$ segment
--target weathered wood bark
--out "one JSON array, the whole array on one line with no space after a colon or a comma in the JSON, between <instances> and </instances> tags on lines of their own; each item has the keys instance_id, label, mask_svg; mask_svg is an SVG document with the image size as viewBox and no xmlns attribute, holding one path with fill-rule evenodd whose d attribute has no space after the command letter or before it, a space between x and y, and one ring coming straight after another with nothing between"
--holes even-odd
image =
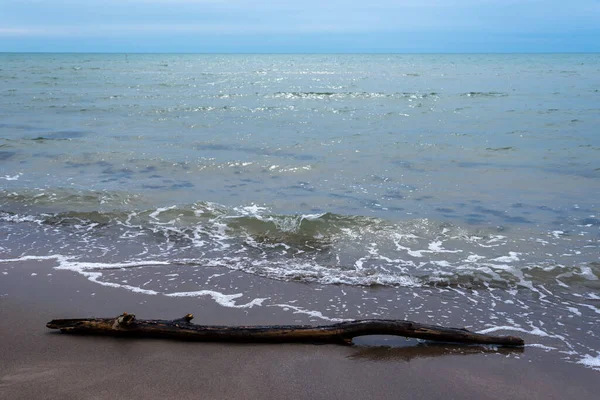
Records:
<instances>
[{"instance_id":1,"label":"weathered wood bark","mask_svg":"<svg viewBox=\"0 0 600 400\"><path fill-rule=\"evenodd\" d=\"M182 318L170 321L164 320L137 320L134 315L126 313L115 318L87 319L57 319L46 324L49 329L59 329L65 333L164 338L197 341L245 342L269 342L273 343L292 342L351 344L353 337L368 335L395 335L437 341L473 344L483 344L513 346L524 346L524 339L511 336L496 336L474 333L464 329L448 328L402 320L358 320L323 326L299 325L251 326L208 326L192 324L193 315L189 314Z\"/></svg>"}]
</instances>

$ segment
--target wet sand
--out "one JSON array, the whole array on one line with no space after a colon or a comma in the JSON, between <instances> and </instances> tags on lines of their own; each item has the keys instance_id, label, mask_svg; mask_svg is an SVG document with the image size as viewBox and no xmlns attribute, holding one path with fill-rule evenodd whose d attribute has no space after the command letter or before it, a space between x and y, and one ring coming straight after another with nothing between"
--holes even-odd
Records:
<instances>
[{"instance_id":1,"label":"wet sand","mask_svg":"<svg viewBox=\"0 0 600 400\"><path fill-rule=\"evenodd\" d=\"M0 399L106 399L110 398L255 399L305 398L318 399L395 399L399 398L426 399L535 399L596 398L600 388L598 372L565 362L538 349L525 348L528 357L522 357L522 352L508 350L495 353L449 345L404 345L400 347L381 347L321 345L271 345L188 343L174 341L71 336L47 330L44 323L54 318L115 316L125 311L135 313L141 318L175 318L192 311L196 316L195 323L227 324L295 323L297 317L278 309L235 309L221 307L209 298L173 298L135 294L122 289L100 286L68 271L56 271L49 262L22 262L0 265Z\"/></svg>"}]
</instances>

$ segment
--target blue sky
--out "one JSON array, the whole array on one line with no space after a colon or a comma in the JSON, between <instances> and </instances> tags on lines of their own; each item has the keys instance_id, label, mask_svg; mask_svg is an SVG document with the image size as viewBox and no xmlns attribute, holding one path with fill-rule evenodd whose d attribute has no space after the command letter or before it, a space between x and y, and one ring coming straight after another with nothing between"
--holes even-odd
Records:
<instances>
[{"instance_id":1,"label":"blue sky","mask_svg":"<svg viewBox=\"0 0 600 400\"><path fill-rule=\"evenodd\" d=\"M552 0L372 0L368 1L332 0L111 0L0 0L0 51L93 52L284 52L528 52L600 52L600 0L573 0L569 2Z\"/></svg>"}]
</instances>

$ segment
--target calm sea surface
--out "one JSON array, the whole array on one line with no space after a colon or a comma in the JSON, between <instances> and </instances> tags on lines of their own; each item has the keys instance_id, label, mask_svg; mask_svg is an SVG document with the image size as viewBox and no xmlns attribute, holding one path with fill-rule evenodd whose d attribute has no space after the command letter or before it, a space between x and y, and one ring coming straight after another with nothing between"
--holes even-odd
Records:
<instances>
[{"instance_id":1,"label":"calm sea surface","mask_svg":"<svg viewBox=\"0 0 600 400\"><path fill-rule=\"evenodd\" d=\"M0 248L3 260L54 259L57 267L85 275L94 282L148 295L209 296L225 307L278 307L319 322L349 318L405 318L439 324L459 323L489 332L527 335L527 341L568 361L600 369L600 199L600 55L200 55L0 54ZM320 290L320 300L290 292L260 291L255 285L276 280Z\"/></svg>"}]
</instances>

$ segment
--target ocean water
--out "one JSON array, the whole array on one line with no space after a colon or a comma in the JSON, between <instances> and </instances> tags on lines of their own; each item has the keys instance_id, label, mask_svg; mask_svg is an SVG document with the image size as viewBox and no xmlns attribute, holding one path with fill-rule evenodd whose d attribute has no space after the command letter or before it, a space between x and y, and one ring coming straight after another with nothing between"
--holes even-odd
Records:
<instances>
[{"instance_id":1,"label":"ocean water","mask_svg":"<svg viewBox=\"0 0 600 400\"><path fill-rule=\"evenodd\" d=\"M97 283L146 295L210 297L224 307L276 307L318 323L353 318L402 318L448 325L459 323L480 331L524 335L532 346L557 354L557 358L598 369L600 345L597 329L600 311L600 54L498 55L224 55L0 54L0 262L46 258ZM282 290L273 290L270 282L283 282ZM308 296L294 289L308 285Z\"/></svg>"}]
</instances>

